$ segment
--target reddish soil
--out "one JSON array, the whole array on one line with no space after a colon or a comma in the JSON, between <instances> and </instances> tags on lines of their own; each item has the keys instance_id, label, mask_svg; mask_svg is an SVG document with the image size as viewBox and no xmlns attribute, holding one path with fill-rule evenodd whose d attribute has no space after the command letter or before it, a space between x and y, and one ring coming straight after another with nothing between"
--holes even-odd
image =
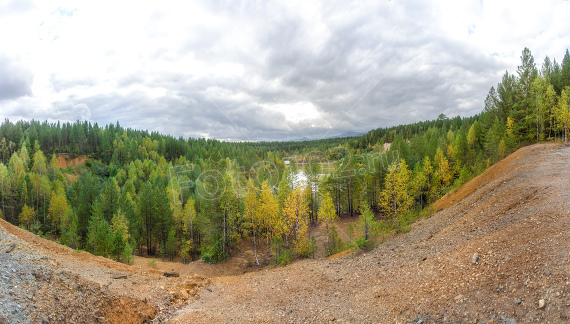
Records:
<instances>
[{"instance_id":1,"label":"reddish soil","mask_svg":"<svg viewBox=\"0 0 570 324\"><path fill-rule=\"evenodd\" d=\"M73 158L66 154L61 154L57 156L57 161L60 168L65 169L66 169L73 166L85 165L87 158L86 156L80 156Z\"/></svg>"},{"instance_id":2,"label":"reddish soil","mask_svg":"<svg viewBox=\"0 0 570 324\"><path fill-rule=\"evenodd\" d=\"M87 158L86 156L80 156L72 158L67 154L61 154L57 156L57 163L61 169L66 169L72 167L77 167L86 164ZM71 185L72 184L79 179L79 175L77 174L64 173L64 175Z\"/></svg>"},{"instance_id":3,"label":"reddish soil","mask_svg":"<svg viewBox=\"0 0 570 324\"><path fill-rule=\"evenodd\" d=\"M242 241L238 256L213 266L198 260L187 265L156 260L156 267L149 266L149 259L136 258L133 267L64 247L36 236L0 220L0 235L3 229L15 237L8 242L0 242L0 248L13 241L18 243L14 253L44 254L50 273L37 280L33 298L21 302L42 311L50 322L86 322L135 323L150 320L177 323L273 323L277 322L424 323L500 323L533 322L566 323L570 314L570 233L567 229L570 222L570 147L552 144L537 144L519 150L435 204L434 214L413 224L410 232L391 237L370 252L342 253L326 259L320 253L313 259L296 261L287 266L252 267L253 253L250 242ZM342 218L338 225L340 235L346 241L346 228L355 218ZM323 228L313 228L320 252L324 241ZM172 270L180 272L181 278L165 278L161 273ZM118 274L128 274L128 279L111 279ZM260 248L260 261L265 259ZM57 314L71 314L69 318Z\"/></svg>"}]
</instances>

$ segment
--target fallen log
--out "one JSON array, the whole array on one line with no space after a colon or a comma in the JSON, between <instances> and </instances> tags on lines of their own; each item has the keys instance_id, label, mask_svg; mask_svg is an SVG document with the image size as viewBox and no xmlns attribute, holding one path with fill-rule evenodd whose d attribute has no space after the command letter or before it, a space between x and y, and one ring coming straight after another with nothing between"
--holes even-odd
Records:
<instances>
[{"instance_id":1,"label":"fallen log","mask_svg":"<svg viewBox=\"0 0 570 324\"><path fill-rule=\"evenodd\" d=\"M179 272L166 272L162 274L166 277L178 277L180 276Z\"/></svg>"},{"instance_id":2,"label":"fallen log","mask_svg":"<svg viewBox=\"0 0 570 324\"><path fill-rule=\"evenodd\" d=\"M127 279L127 275L116 275L112 277L114 278L112 279Z\"/></svg>"}]
</instances>

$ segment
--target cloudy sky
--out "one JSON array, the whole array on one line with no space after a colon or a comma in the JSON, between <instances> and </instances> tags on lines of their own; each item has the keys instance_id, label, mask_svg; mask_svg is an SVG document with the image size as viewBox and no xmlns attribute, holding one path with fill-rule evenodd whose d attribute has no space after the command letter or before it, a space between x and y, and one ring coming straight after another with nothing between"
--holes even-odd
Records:
<instances>
[{"instance_id":1,"label":"cloudy sky","mask_svg":"<svg viewBox=\"0 0 570 324\"><path fill-rule=\"evenodd\" d=\"M88 120L103 125L119 121L121 125L179 136L252 141L328 137L349 131L365 132L371 129L436 118L438 114L468 116L481 112L488 89L497 84L505 70L515 73L523 47L530 47L539 68L546 54L560 62L570 43L570 4L566 1L482 1L400 0L352 1L168 1L121 0L105 1L0 0L0 118L63 121Z\"/></svg>"}]
</instances>

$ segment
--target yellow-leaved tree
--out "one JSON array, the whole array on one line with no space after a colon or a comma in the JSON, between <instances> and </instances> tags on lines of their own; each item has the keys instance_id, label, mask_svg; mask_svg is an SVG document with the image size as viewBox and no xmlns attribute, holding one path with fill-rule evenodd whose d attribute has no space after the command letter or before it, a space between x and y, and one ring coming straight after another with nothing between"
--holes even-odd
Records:
<instances>
[{"instance_id":1,"label":"yellow-leaved tree","mask_svg":"<svg viewBox=\"0 0 570 324\"><path fill-rule=\"evenodd\" d=\"M570 101L569 94L566 90L570 90L568 87L566 89L562 90L561 94L559 98L558 103L556 107L556 118L559 129L563 130L564 136L564 142L567 142L567 134L570 127L570 109L569 105Z\"/></svg>"},{"instance_id":2,"label":"yellow-leaved tree","mask_svg":"<svg viewBox=\"0 0 570 324\"><path fill-rule=\"evenodd\" d=\"M263 182L259 196L257 210L258 216L262 224L265 229L264 234L266 238L266 253L265 260L267 264L269 261L270 247L272 239L276 235L281 235L281 227L278 210L278 201L272 193L267 181Z\"/></svg>"},{"instance_id":3,"label":"yellow-leaved tree","mask_svg":"<svg viewBox=\"0 0 570 324\"><path fill-rule=\"evenodd\" d=\"M34 209L26 205L25 204L19 216L19 218L20 224L25 226L26 229L29 230L32 223L37 213Z\"/></svg>"},{"instance_id":4,"label":"yellow-leaved tree","mask_svg":"<svg viewBox=\"0 0 570 324\"><path fill-rule=\"evenodd\" d=\"M408 213L409 208L413 202L413 198L410 194L411 184L410 180L411 174L404 159L399 163L395 162L389 166L385 182L385 187L381 195L380 206L392 219L393 225L398 232L400 230L399 219L400 218Z\"/></svg>"},{"instance_id":5,"label":"yellow-leaved tree","mask_svg":"<svg viewBox=\"0 0 570 324\"><path fill-rule=\"evenodd\" d=\"M303 192L301 188L298 188L290 194L285 201L283 215L284 221L285 235L288 236L292 234L294 235L294 246L297 254L300 254L307 249L308 244L308 240L306 236L308 229L307 223L308 221L309 209L307 205L307 201L304 197Z\"/></svg>"},{"instance_id":6,"label":"yellow-leaved tree","mask_svg":"<svg viewBox=\"0 0 570 324\"><path fill-rule=\"evenodd\" d=\"M55 225L56 223L57 230L61 230L63 221L66 221L65 217L66 213L70 212L71 208L68 204L66 196L64 191L61 189L57 192L52 192L49 205L48 212L48 217Z\"/></svg>"},{"instance_id":7,"label":"yellow-leaved tree","mask_svg":"<svg viewBox=\"0 0 570 324\"><path fill-rule=\"evenodd\" d=\"M438 148L435 155L434 160L434 168L440 181L438 190L441 190L450 185L453 178L453 175L447 159L440 148Z\"/></svg>"},{"instance_id":8,"label":"yellow-leaved tree","mask_svg":"<svg viewBox=\"0 0 570 324\"><path fill-rule=\"evenodd\" d=\"M192 199L188 199L184 207L183 212L182 220L184 225L183 226L184 235L185 239L183 243L183 247L181 249L181 253L184 260L188 256L194 257L194 251L195 247L194 240L195 224L196 218L195 201Z\"/></svg>"},{"instance_id":9,"label":"yellow-leaved tree","mask_svg":"<svg viewBox=\"0 0 570 324\"><path fill-rule=\"evenodd\" d=\"M335 222L338 218L330 193L326 192L323 197L321 201L321 205L318 212L320 219L325 223L327 240L326 243L327 250L329 249L329 244L330 238L329 227L334 226ZM330 251L325 252L330 255Z\"/></svg>"}]
</instances>

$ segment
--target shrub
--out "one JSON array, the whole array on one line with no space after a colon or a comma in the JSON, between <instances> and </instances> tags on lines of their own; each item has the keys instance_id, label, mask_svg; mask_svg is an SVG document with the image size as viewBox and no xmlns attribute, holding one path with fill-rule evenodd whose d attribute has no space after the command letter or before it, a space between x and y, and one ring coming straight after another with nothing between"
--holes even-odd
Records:
<instances>
[{"instance_id":1,"label":"shrub","mask_svg":"<svg viewBox=\"0 0 570 324\"><path fill-rule=\"evenodd\" d=\"M154 268L158 267L157 266L156 260L154 257L152 260L148 261L148 265Z\"/></svg>"},{"instance_id":2,"label":"shrub","mask_svg":"<svg viewBox=\"0 0 570 324\"><path fill-rule=\"evenodd\" d=\"M201 255L201 259L208 263L213 264L219 261L224 260L228 258L228 254L223 250L223 240L220 234L217 234L212 243L208 246L206 246Z\"/></svg>"},{"instance_id":3,"label":"shrub","mask_svg":"<svg viewBox=\"0 0 570 324\"><path fill-rule=\"evenodd\" d=\"M292 259L292 254L290 250L284 248L284 244L282 238L278 236L276 236L273 240L271 247L276 258L273 262L276 264L281 265L286 265L290 263Z\"/></svg>"},{"instance_id":4,"label":"shrub","mask_svg":"<svg viewBox=\"0 0 570 324\"><path fill-rule=\"evenodd\" d=\"M366 240L364 236L359 236L355 241L356 246L361 249L364 250L370 250L376 247L377 243L370 239Z\"/></svg>"},{"instance_id":5,"label":"shrub","mask_svg":"<svg viewBox=\"0 0 570 324\"><path fill-rule=\"evenodd\" d=\"M328 245L325 245L325 255L328 256L338 253L345 249L344 245L341 238L340 238L335 226L332 226L330 234L329 243Z\"/></svg>"}]
</instances>

